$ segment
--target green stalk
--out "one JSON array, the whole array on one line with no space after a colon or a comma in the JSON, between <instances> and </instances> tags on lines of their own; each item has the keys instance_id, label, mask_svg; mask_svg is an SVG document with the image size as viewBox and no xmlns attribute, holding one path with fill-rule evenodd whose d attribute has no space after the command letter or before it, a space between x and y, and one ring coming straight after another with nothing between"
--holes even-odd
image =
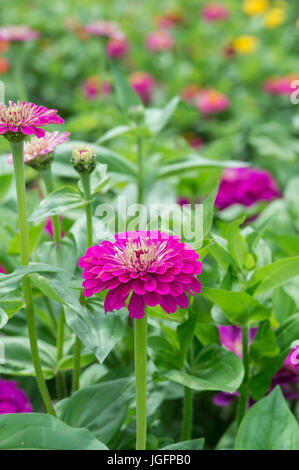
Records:
<instances>
[{"instance_id":1,"label":"green stalk","mask_svg":"<svg viewBox=\"0 0 299 470\"><path fill-rule=\"evenodd\" d=\"M29 265L29 241L27 219L26 197L25 184L24 160L23 149L23 141L19 142L10 142L13 157L15 177L19 217L20 235L20 244L21 264L25 266ZM34 368L39 389L46 409L49 414L56 415L43 374L40 361L38 346L37 332L36 330L34 309L32 293L31 282L29 277L25 276L22 281L22 287L26 312L29 337Z\"/></svg>"},{"instance_id":2,"label":"green stalk","mask_svg":"<svg viewBox=\"0 0 299 470\"><path fill-rule=\"evenodd\" d=\"M15 80L16 88L18 92L18 99L21 101L28 101L27 99L27 95L23 79L23 50L22 45L18 44L15 44L13 49L14 55L14 62Z\"/></svg>"},{"instance_id":3,"label":"green stalk","mask_svg":"<svg viewBox=\"0 0 299 470\"><path fill-rule=\"evenodd\" d=\"M137 424L136 437L136 450L146 450L147 416L147 313L145 310L145 315L140 319L135 319L134 321L135 371L136 393L136 420Z\"/></svg>"},{"instance_id":4,"label":"green stalk","mask_svg":"<svg viewBox=\"0 0 299 470\"><path fill-rule=\"evenodd\" d=\"M138 136L137 143L137 148L138 168L138 179L137 183L138 187L138 203L142 205L143 199L143 161L142 142L142 138Z\"/></svg>"},{"instance_id":5,"label":"green stalk","mask_svg":"<svg viewBox=\"0 0 299 470\"><path fill-rule=\"evenodd\" d=\"M63 355L64 336L65 324L65 317L63 308L62 308L59 319L57 331L57 338L56 342L57 354L57 363L62 359ZM58 266L60 263L60 247L59 245L61 241L61 227L58 214L53 216L52 215L53 235L54 243L56 244L57 254L57 260ZM44 169L40 171L42 177L46 188L47 194L50 194L55 188L53 176L51 169L51 162L49 162ZM56 376L56 383L57 393L59 398L63 398L66 394L66 390L65 375L63 372L58 372Z\"/></svg>"},{"instance_id":6,"label":"green stalk","mask_svg":"<svg viewBox=\"0 0 299 470\"><path fill-rule=\"evenodd\" d=\"M90 185L90 174L81 174L80 177L83 190L84 197L86 201L89 201L85 208L86 214L87 236L87 248L93 245L93 237L92 214L91 192ZM74 366L73 373L72 390L73 392L79 389L80 377L80 359L82 346L80 340L77 336L75 340L74 359Z\"/></svg>"},{"instance_id":7,"label":"green stalk","mask_svg":"<svg viewBox=\"0 0 299 470\"><path fill-rule=\"evenodd\" d=\"M51 169L51 164L49 163L45 169L41 170L41 174L46 187L47 193L48 194L52 192L55 188L54 184L53 175ZM60 225L59 216L58 215L54 215L53 217L52 215L53 233L53 238L55 243L58 244L61 242L61 229Z\"/></svg>"},{"instance_id":8,"label":"green stalk","mask_svg":"<svg viewBox=\"0 0 299 470\"><path fill-rule=\"evenodd\" d=\"M247 409L248 401L248 391L249 369L249 330L247 325L242 328L242 357L244 369L244 375L243 382L241 387L240 394L238 409L237 418L237 429L238 429L245 415Z\"/></svg>"},{"instance_id":9,"label":"green stalk","mask_svg":"<svg viewBox=\"0 0 299 470\"><path fill-rule=\"evenodd\" d=\"M192 391L189 387L184 387L184 400L183 419L182 440L183 441L190 440L191 438L192 422Z\"/></svg>"}]
</instances>

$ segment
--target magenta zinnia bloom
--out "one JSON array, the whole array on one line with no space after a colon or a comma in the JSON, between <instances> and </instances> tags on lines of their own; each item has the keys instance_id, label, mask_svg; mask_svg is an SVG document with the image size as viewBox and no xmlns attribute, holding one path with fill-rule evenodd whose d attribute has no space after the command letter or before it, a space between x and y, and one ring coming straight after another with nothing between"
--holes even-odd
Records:
<instances>
[{"instance_id":1,"label":"magenta zinnia bloom","mask_svg":"<svg viewBox=\"0 0 299 470\"><path fill-rule=\"evenodd\" d=\"M40 35L37 31L31 30L28 26L24 25L7 25L9 26L4 26L0 28L0 40L12 42L25 42L30 40L35 39Z\"/></svg>"},{"instance_id":2,"label":"magenta zinnia bloom","mask_svg":"<svg viewBox=\"0 0 299 470\"><path fill-rule=\"evenodd\" d=\"M146 40L147 49L153 52L164 51L168 51L172 49L174 44L173 38L167 30L159 30L149 34Z\"/></svg>"},{"instance_id":3,"label":"magenta zinnia bloom","mask_svg":"<svg viewBox=\"0 0 299 470\"><path fill-rule=\"evenodd\" d=\"M229 15L229 10L223 5L219 3L211 3L205 6L204 6L201 12L201 14L204 20L208 22L221 21L228 19Z\"/></svg>"},{"instance_id":4,"label":"magenta zinnia bloom","mask_svg":"<svg viewBox=\"0 0 299 470\"><path fill-rule=\"evenodd\" d=\"M122 309L126 305L126 301L130 293L132 293L128 306L130 317L139 319L144 316L146 305L151 306L160 305L165 312L169 314L174 313L178 306L184 309L188 306L189 302L187 295L201 292L201 285L196 276L200 274L203 266L198 260L198 254L187 244L180 242L180 238L156 231L138 231L115 234L115 242L105 241L88 249L85 255L80 259L78 264L83 270L84 283L84 296L89 297L97 293L109 289L105 299L105 312Z\"/></svg>"},{"instance_id":5,"label":"magenta zinnia bloom","mask_svg":"<svg viewBox=\"0 0 299 470\"><path fill-rule=\"evenodd\" d=\"M108 43L106 47L107 56L113 59L118 59L126 55L128 51L128 43L125 37L121 38L111 38Z\"/></svg>"},{"instance_id":6,"label":"magenta zinnia bloom","mask_svg":"<svg viewBox=\"0 0 299 470\"><path fill-rule=\"evenodd\" d=\"M204 115L217 114L226 110L229 106L229 101L228 97L224 94L216 90L212 89L202 89L198 94L198 95L195 99L196 105L199 111L203 113Z\"/></svg>"},{"instance_id":7,"label":"magenta zinnia bloom","mask_svg":"<svg viewBox=\"0 0 299 470\"><path fill-rule=\"evenodd\" d=\"M0 414L17 413L26 413L32 411L32 407L28 398L22 389L18 388L17 384L13 381L9 381L0 379Z\"/></svg>"},{"instance_id":8,"label":"magenta zinnia bloom","mask_svg":"<svg viewBox=\"0 0 299 470\"><path fill-rule=\"evenodd\" d=\"M297 385L299 382L299 372L298 361L296 365L294 362L294 350L292 350L286 358L282 366L272 379L271 385L267 393L268 394L274 389L276 385L279 385L284 395L287 400L299 400L299 394L297 390ZM242 329L236 326L219 326L220 340L221 344L227 349L233 352L242 358ZM215 405L220 406L227 406L240 394L236 391L232 393L222 392L215 395L213 400ZM251 328L249 334L250 343L252 343L257 333L257 328ZM250 405L254 404L254 400L250 398L249 403ZM299 354L299 347L296 353Z\"/></svg>"},{"instance_id":9,"label":"magenta zinnia bloom","mask_svg":"<svg viewBox=\"0 0 299 470\"><path fill-rule=\"evenodd\" d=\"M264 170L253 168L240 167L242 168L233 168L224 170L222 176L215 204L220 209L224 209L234 204L241 204L245 206L250 206L255 203L261 201L269 201L282 196L276 182L270 174L270 173Z\"/></svg>"},{"instance_id":10,"label":"magenta zinnia bloom","mask_svg":"<svg viewBox=\"0 0 299 470\"><path fill-rule=\"evenodd\" d=\"M5 274L7 274L7 271L4 265L0 264L0 273Z\"/></svg>"},{"instance_id":11,"label":"magenta zinnia bloom","mask_svg":"<svg viewBox=\"0 0 299 470\"><path fill-rule=\"evenodd\" d=\"M144 104L148 104L151 100L152 96L152 90L154 86L154 81L153 77L149 74L141 71L137 71L137 72L132 73L129 78L130 82L131 85L134 90L139 96L144 103Z\"/></svg>"},{"instance_id":12,"label":"magenta zinnia bloom","mask_svg":"<svg viewBox=\"0 0 299 470\"><path fill-rule=\"evenodd\" d=\"M38 106L32 103L22 102L19 101L15 103L13 101L9 101L9 106L0 103L0 134L7 134L10 138L15 136L18 140L22 140L25 136L34 134L39 138L45 136L45 131L39 128L49 124L63 124L64 120L57 115L57 110L53 109L48 109L43 106Z\"/></svg>"},{"instance_id":13,"label":"magenta zinnia bloom","mask_svg":"<svg viewBox=\"0 0 299 470\"><path fill-rule=\"evenodd\" d=\"M54 235L54 234L52 218L48 218L44 227L44 229L48 234L52 239ZM63 218L64 217L60 216L59 217L60 224L62 222ZM63 238L65 234L62 230L61 233L61 238Z\"/></svg>"},{"instance_id":14,"label":"magenta zinnia bloom","mask_svg":"<svg viewBox=\"0 0 299 470\"><path fill-rule=\"evenodd\" d=\"M263 88L265 92L272 95L288 96L296 89L292 87L292 83L297 80L299 80L299 74L291 74L286 76L280 77L272 77L266 80L263 85Z\"/></svg>"}]
</instances>

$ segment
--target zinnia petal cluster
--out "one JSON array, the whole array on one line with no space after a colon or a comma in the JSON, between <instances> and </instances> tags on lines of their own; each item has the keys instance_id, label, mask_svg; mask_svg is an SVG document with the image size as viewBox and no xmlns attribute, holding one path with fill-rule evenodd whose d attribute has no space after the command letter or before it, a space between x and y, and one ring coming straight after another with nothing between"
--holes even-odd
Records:
<instances>
[{"instance_id":1,"label":"zinnia petal cluster","mask_svg":"<svg viewBox=\"0 0 299 470\"><path fill-rule=\"evenodd\" d=\"M0 28L0 40L4 41L13 42L25 42L34 39L38 38L39 34L37 31L32 30L26 25L8 25Z\"/></svg>"},{"instance_id":2,"label":"zinnia petal cluster","mask_svg":"<svg viewBox=\"0 0 299 470\"><path fill-rule=\"evenodd\" d=\"M32 407L29 400L24 391L17 386L16 382L4 380L0 379L0 414L17 413L27 413L32 411Z\"/></svg>"},{"instance_id":3,"label":"zinnia petal cluster","mask_svg":"<svg viewBox=\"0 0 299 470\"><path fill-rule=\"evenodd\" d=\"M268 171L255 168L250 168L242 167L240 168L235 168L225 169L223 172L217 196L214 204L220 209L224 209L234 204L241 204L248 207L257 202L262 201L269 201L282 196L276 182Z\"/></svg>"},{"instance_id":4,"label":"zinnia petal cluster","mask_svg":"<svg viewBox=\"0 0 299 470\"><path fill-rule=\"evenodd\" d=\"M216 114L220 113L224 111L228 108L230 103L228 97L224 94L216 90L212 89L202 89L199 93L196 98L196 105L198 110L205 115Z\"/></svg>"},{"instance_id":5,"label":"zinnia petal cluster","mask_svg":"<svg viewBox=\"0 0 299 470\"><path fill-rule=\"evenodd\" d=\"M178 307L187 308L189 301L187 294L201 293L201 285L196 276L201 273L202 265L198 260L198 254L188 245L180 241L178 236L173 236L157 231L140 231L130 232L115 234L115 242L105 241L98 245L90 247L78 263L83 270L83 279L84 295L88 297L108 289L105 301L105 313L125 307L127 299L132 292L128 306L129 313L132 318L141 319L144 315L146 305L151 306L159 305L168 314L174 313Z\"/></svg>"},{"instance_id":6,"label":"zinnia petal cluster","mask_svg":"<svg viewBox=\"0 0 299 470\"><path fill-rule=\"evenodd\" d=\"M290 74L285 76L279 77L271 77L266 80L263 85L263 88L265 92L271 95L289 96L294 90L294 82L299 81L299 74Z\"/></svg>"},{"instance_id":7,"label":"zinnia petal cluster","mask_svg":"<svg viewBox=\"0 0 299 470\"><path fill-rule=\"evenodd\" d=\"M45 136L45 131L39 128L49 124L63 124L64 120L57 115L57 110L53 109L48 109L43 106L38 106L32 103L18 101L18 102L9 101L9 106L0 103L0 134L4 135L9 139L21 140L25 138L25 136L34 134L39 138Z\"/></svg>"},{"instance_id":8,"label":"zinnia petal cluster","mask_svg":"<svg viewBox=\"0 0 299 470\"><path fill-rule=\"evenodd\" d=\"M155 82L153 77L149 74L145 72L139 71L132 73L129 78L130 83L135 92L139 95L144 104L148 104L151 101L152 97L152 92L154 85Z\"/></svg>"},{"instance_id":9,"label":"zinnia petal cluster","mask_svg":"<svg viewBox=\"0 0 299 470\"><path fill-rule=\"evenodd\" d=\"M108 21L101 20L97 20L93 22L84 26L84 30L93 35L101 37L121 39L124 37L124 34L120 29L117 23Z\"/></svg>"},{"instance_id":10,"label":"zinnia petal cluster","mask_svg":"<svg viewBox=\"0 0 299 470\"><path fill-rule=\"evenodd\" d=\"M172 49L174 44L174 42L173 38L170 33L166 30L162 29L154 32L148 35L146 40L146 44L149 51L155 52L164 51L168 51Z\"/></svg>"},{"instance_id":11,"label":"zinnia petal cluster","mask_svg":"<svg viewBox=\"0 0 299 470\"><path fill-rule=\"evenodd\" d=\"M111 38L108 43L106 47L106 51L108 56L112 59L118 59L126 55L128 51L128 43L125 37L121 37L123 38Z\"/></svg>"}]
</instances>

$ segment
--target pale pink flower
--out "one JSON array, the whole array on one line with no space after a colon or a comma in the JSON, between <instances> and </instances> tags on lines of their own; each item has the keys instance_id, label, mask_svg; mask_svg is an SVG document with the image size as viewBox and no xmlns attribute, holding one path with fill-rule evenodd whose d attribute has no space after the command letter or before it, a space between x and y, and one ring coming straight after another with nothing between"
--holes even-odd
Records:
<instances>
[{"instance_id":1,"label":"pale pink flower","mask_svg":"<svg viewBox=\"0 0 299 470\"><path fill-rule=\"evenodd\" d=\"M30 102L28 103L19 101L15 103L13 101L9 101L9 105L7 105L0 103L0 135L8 135L8 138L16 138L21 140L23 138L27 135L35 134L38 138L45 136L45 131L39 128L49 124L63 124L64 120L57 115L57 110L53 109L48 109L43 106L38 106Z\"/></svg>"},{"instance_id":2,"label":"pale pink flower","mask_svg":"<svg viewBox=\"0 0 299 470\"><path fill-rule=\"evenodd\" d=\"M84 26L84 29L89 33L96 36L110 38L122 39L124 36L123 32L120 30L118 24L114 22L106 21L102 20L98 20Z\"/></svg>"},{"instance_id":3,"label":"pale pink flower","mask_svg":"<svg viewBox=\"0 0 299 470\"><path fill-rule=\"evenodd\" d=\"M174 45L174 41L173 38L170 33L166 30L158 30L148 35L146 40L146 44L148 49L153 52L166 51L168 51L172 49Z\"/></svg>"},{"instance_id":4,"label":"pale pink flower","mask_svg":"<svg viewBox=\"0 0 299 470\"><path fill-rule=\"evenodd\" d=\"M8 25L6 26L0 27L0 40L2 41L17 42L25 42L39 37L39 33L36 31L32 30L26 25Z\"/></svg>"}]
</instances>

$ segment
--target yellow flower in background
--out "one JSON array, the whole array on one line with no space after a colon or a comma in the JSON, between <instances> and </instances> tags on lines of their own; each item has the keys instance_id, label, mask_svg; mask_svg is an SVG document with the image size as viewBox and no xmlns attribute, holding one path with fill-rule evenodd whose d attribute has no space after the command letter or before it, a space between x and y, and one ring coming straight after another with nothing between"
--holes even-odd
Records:
<instances>
[{"instance_id":1,"label":"yellow flower in background","mask_svg":"<svg viewBox=\"0 0 299 470\"><path fill-rule=\"evenodd\" d=\"M261 14L265 12L269 7L269 1L267 0L245 0L243 4L243 10L247 15L252 16Z\"/></svg>"},{"instance_id":2,"label":"yellow flower in background","mask_svg":"<svg viewBox=\"0 0 299 470\"><path fill-rule=\"evenodd\" d=\"M267 28L274 28L282 24L285 18L285 11L283 8L279 7L275 7L275 8L270 9L266 14L264 18L264 26Z\"/></svg>"},{"instance_id":3,"label":"yellow flower in background","mask_svg":"<svg viewBox=\"0 0 299 470\"><path fill-rule=\"evenodd\" d=\"M247 35L242 35L244 36L240 36L233 40L232 45L235 51L238 53L248 55L246 54L250 54L255 51L258 45L258 41L256 37L255 36Z\"/></svg>"}]
</instances>

